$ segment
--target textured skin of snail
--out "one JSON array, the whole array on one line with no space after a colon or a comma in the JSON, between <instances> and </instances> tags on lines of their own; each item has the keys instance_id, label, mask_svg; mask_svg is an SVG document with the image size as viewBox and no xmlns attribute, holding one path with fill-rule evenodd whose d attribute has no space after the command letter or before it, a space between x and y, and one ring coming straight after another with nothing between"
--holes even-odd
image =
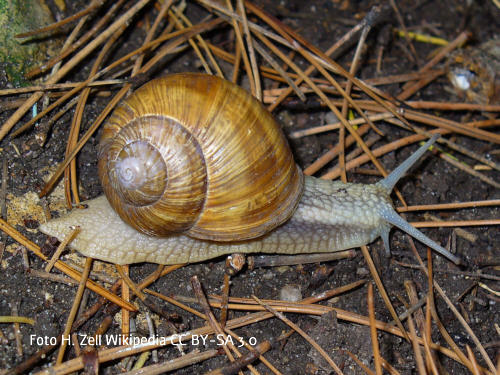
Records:
<instances>
[{"instance_id":1,"label":"textured skin of snail","mask_svg":"<svg viewBox=\"0 0 500 375\"><path fill-rule=\"evenodd\" d=\"M261 104L239 87L216 77L198 74L178 74L152 81L140 88L117 108L104 127L99 152L99 174L105 195L85 203L89 208L74 210L64 217L51 220L40 227L41 231L61 240L69 234L71 226L80 226L81 230L69 246L85 255L118 264L145 262L168 264L197 262L231 253L265 253L288 254L333 252L366 245L381 236L389 252L388 232L395 225L456 263L461 263L459 259L407 223L393 209L390 193L396 182L436 139L430 140L387 177L375 184L369 185L326 181L303 175L297 167L279 126ZM175 139L181 148L165 151L154 142ZM187 202L188 187L178 182L183 179L194 184L195 199ZM157 172L167 164L167 169L145 184L136 182L146 175ZM151 154L156 161L136 164L139 153ZM166 214L155 211L157 201L161 208L169 206ZM117 178L126 182L117 188L113 180ZM130 123L141 126L138 131L128 127ZM178 156L183 149L188 149L188 156ZM116 141L116 133L122 137ZM173 185L173 193L167 189Z\"/></svg>"},{"instance_id":2,"label":"textured skin of snail","mask_svg":"<svg viewBox=\"0 0 500 375\"><path fill-rule=\"evenodd\" d=\"M62 239L71 231L69 225L79 225L81 229L79 235L71 242L71 247L88 256L119 264L146 262L169 264L197 262L227 254L238 253L277 253L288 254L332 252L360 246L371 242L390 229L390 225L380 218L378 211L385 206L391 207L390 197L378 185L345 184L338 182L333 183L306 176L303 196L294 214L287 222L265 235L252 240L229 242L219 242L195 239L183 234L173 234L167 237L152 237L141 233L123 222L109 204L104 196L85 202L89 208L82 210L75 209L68 216L53 220L41 226L41 231L55 237Z\"/></svg>"}]
</instances>

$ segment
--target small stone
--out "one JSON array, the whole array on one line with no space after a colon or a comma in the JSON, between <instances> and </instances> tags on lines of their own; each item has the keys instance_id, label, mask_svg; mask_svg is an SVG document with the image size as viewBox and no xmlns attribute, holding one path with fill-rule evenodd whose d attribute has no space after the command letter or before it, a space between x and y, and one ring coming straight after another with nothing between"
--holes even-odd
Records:
<instances>
[{"instance_id":1,"label":"small stone","mask_svg":"<svg viewBox=\"0 0 500 375\"><path fill-rule=\"evenodd\" d=\"M294 284L287 284L280 290L279 297L280 300L291 302L297 302L301 300L302 300L302 296L301 291L299 286Z\"/></svg>"},{"instance_id":2,"label":"small stone","mask_svg":"<svg viewBox=\"0 0 500 375\"><path fill-rule=\"evenodd\" d=\"M365 268L363 267L359 267L361 268L357 268L356 273L357 276L365 276L369 275L369 271Z\"/></svg>"}]
</instances>

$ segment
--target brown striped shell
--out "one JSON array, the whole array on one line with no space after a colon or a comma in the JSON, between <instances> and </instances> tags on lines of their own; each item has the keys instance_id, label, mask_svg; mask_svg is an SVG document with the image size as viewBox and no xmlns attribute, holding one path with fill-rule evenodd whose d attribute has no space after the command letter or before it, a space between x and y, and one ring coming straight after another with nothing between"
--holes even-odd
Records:
<instances>
[{"instance_id":1,"label":"brown striped shell","mask_svg":"<svg viewBox=\"0 0 500 375\"><path fill-rule=\"evenodd\" d=\"M99 148L99 175L105 193L111 205L123 220L143 233L160 236L181 232L196 238L220 241L234 241L259 237L287 220L293 213L301 197L303 186L303 177L295 162L279 126L265 108L243 89L223 79L203 74L175 74L149 82L137 90L118 106L104 126Z\"/></svg>"}]
</instances>

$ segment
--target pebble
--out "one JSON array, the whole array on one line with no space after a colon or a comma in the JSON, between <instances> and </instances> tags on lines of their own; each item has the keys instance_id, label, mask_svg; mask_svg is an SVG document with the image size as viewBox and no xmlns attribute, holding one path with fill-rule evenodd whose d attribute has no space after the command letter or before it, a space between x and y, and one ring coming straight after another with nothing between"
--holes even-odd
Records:
<instances>
[{"instance_id":1,"label":"pebble","mask_svg":"<svg viewBox=\"0 0 500 375\"><path fill-rule=\"evenodd\" d=\"M288 284L284 286L280 289L279 295L279 299L284 301L293 302L297 302L301 300L302 300L302 294L299 286L294 284Z\"/></svg>"}]
</instances>

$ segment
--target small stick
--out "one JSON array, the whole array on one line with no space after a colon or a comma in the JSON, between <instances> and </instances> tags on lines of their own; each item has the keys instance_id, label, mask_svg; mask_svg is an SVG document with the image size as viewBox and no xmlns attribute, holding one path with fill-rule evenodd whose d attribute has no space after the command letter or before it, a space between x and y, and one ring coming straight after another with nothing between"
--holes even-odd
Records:
<instances>
[{"instance_id":1,"label":"small stick","mask_svg":"<svg viewBox=\"0 0 500 375\"><path fill-rule=\"evenodd\" d=\"M23 263L23 265L25 272L29 272L30 268L30 263L26 247L22 246L17 250L21 252Z\"/></svg>"},{"instance_id":2,"label":"small stick","mask_svg":"<svg viewBox=\"0 0 500 375\"><path fill-rule=\"evenodd\" d=\"M23 356L22 339L22 334L21 334L19 322L15 321L13 321L13 326L16 343L16 347L18 356L21 357ZM11 310L13 317L18 317L18 309L19 301L17 300L12 302L12 306Z\"/></svg>"},{"instance_id":3,"label":"small stick","mask_svg":"<svg viewBox=\"0 0 500 375\"><path fill-rule=\"evenodd\" d=\"M135 289L135 285L129 277L129 265L120 266L116 265L116 268L124 281L124 283L122 283L121 296L125 301L130 302L130 289L133 288L134 292L142 301L146 298L143 293ZM130 329L130 312L125 309L121 309L122 315L121 329L122 337L127 338L131 336Z\"/></svg>"},{"instance_id":4,"label":"small stick","mask_svg":"<svg viewBox=\"0 0 500 375\"><path fill-rule=\"evenodd\" d=\"M476 375L481 375L481 371L480 370L476 359L469 345L466 345L466 348L468 356L472 364L473 368L473 374Z\"/></svg>"},{"instance_id":5,"label":"small stick","mask_svg":"<svg viewBox=\"0 0 500 375\"><path fill-rule=\"evenodd\" d=\"M239 51L241 52L241 56L243 60L244 65L250 84L250 90L252 95L256 96L255 80L253 78L253 74L251 64L244 44L242 35L238 23L240 16L235 14L230 0L226 0L227 7L230 12L231 22L235 33L237 45L239 45Z\"/></svg>"},{"instance_id":6,"label":"small stick","mask_svg":"<svg viewBox=\"0 0 500 375\"><path fill-rule=\"evenodd\" d=\"M146 319L148 327L150 338L155 338L155 329L153 321L149 312L146 312ZM153 350L152 353L152 358L154 363L158 363L158 352L157 350Z\"/></svg>"},{"instance_id":7,"label":"small stick","mask_svg":"<svg viewBox=\"0 0 500 375\"><path fill-rule=\"evenodd\" d=\"M450 102L423 101L408 101L405 103L414 109L431 109L447 111L475 111L496 112L500 112L500 105L496 104L482 104L472 103Z\"/></svg>"},{"instance_id":8,"label":"small stick","mask_svg":"<svg viewBox=\"0 0 500 375\"><path fill-rule=\"evenodd\" d=\"M348 350L344 349L341 349L341 351L347 354L354 362L360 366L367 375L375 375L375 373L366 365L354 354Z\"/></svg>"},{"instance_id":9,"label":"small stick","mask_svg":"<svg viewBox=\"0 0 500 375\"><path fill-rule=\"evenodd\" d=\"M340 146L338 145L328 151L319 158L313 163L304 170L304 174L308 175L312 175L315 173L333 159L340 151ZM366 124L361 126L361 127L357 129L357 133L361 136L367 132L371 128ZM345 140L346 148L353 144L355 140L353 136L349 135Z\"/></svg>"},{"instance_id":10,"label":"small stick","mask_svg":"<svg viewBox=\"0 0 500 375\"><path fill-rule=\"evenodd\" d=\"M144 291L145 292L152 295L157 297L163 300L184 310L192 314L197 316L202 319L207 320L207 317L202 313L180 302L176 299L169 297L155 291L145 288ZM211 306L215 306L212 304L211 302Z\"/></svg>"},{"instance_id":11,"label":"small stick","mask_svg":"<svg viewBox=\"0 0 500 375\"><path fill-rule=\"evenodd\" d=\"M347 250L343 251L328 253L322 253L302 255L261 255L248 257L249 268L271 267L287 265L293 265L324 262L348 258L352 258L356 256L356 250Z\"/></svg>"},{"instance_id":12,"label":"small stick","mask_svg":"<svg viewBox=\"0 0 500 375\"><path fill-rule=\"evenodd\" d=\"M411 225L417 228L432 227L444 227L467 226L477 226L496 225L500 225L500 219L487 219L483 220L469 220L447 221L431 222L427 221L423 222L411 222Z\"/></svg>"},{"instance_id":13,"label":"small stick","mask_svg":"<svg viewBox=\"0 0 500 375\"><path fill-rule=\"evenodd\" d=\"M261 362L265 365L276 375L282 375L282 373L277 369L262 355L264 353L260 353L259 357L258 357ZM253 351L255 347L253 347L244 340L243 340L235 333L231 330L225 327L224 331L231 335L234 338L241 341L244 345L249 351ZM284 335L282 335L277 339L279 341L282 337L284 340ZM274 345L271 341L271 345L274 346ZM270 341L265 341L268 342Z\"/></svg>"},{"instance_id":14,"label":"small stick","mask_svg":"<svg viewBox=\"0 0 500 375\"><path fill-rule=\"evenodd\" d=\"M152 26L148 32L144 40L143 44L150 42L159 26L162 19L164 18L173 2L173 1L169 0L163 2L159 11ZM134 64L133 71L134 73L139 70L142 64L144 58L144 54L140 54L137 58Z\"/></svg>"},{"instance_id":15,"label":"small stick","mask_svg":"<svg viewBox=\"0 0 500 375\"><path fill-rule=\"evenodd\" d=\"M366 262L370 270L371 274L384 301L391 315L396 322L397 325L403 334L405 339L409 341L408 335L394 308L386 291L381 280L367 246L363 245L361 249Z\"/></svg>"},{"instance_id":16,"label":"small stick","mask_svg":"<svg viewBox=\"0 0 500 375\"><path fill-rule=\"evenodd\" d=\"M294 132L290 134L290 138L294 139L329 131L339 129L342 123L340 121L338 122L326 125L314 127L304 130ZM375 115L368 116L369 119L374 122L394 117L392 113L387 112L383 112ZM358 118L353 120L348 120L349 124L354 126L367 123L364 118Z\"/></svg>"},{"instance_id":17,"label":"small stick","mask_svg":"<svg viewBox=\"0 0 500 375\"><path fill-rule=\"evenodd\" d=\"M212 71L208 63L193 38L188 38L188 42L193 49L195 53L200 61L206 73L212 75ZM186 28L182 24L178 17L180 17L182 12L181 8L177 8L173 7L176 11L176 13L169 11L169 17L173 19L175 25L178 30L183 30Z\"/></svg>"},{"instance_id":18,"label":"small stick","mask_svg":"<svg viewBox=\"0 0 500 375\"><path fill-rule=\"evenodd\" d=\"M0 207L1 217L5 220L7 220L7 212L6 197L7 193L8 175L8 170L7 159L3 157L2 162L2 178L0 194L0 203L1 209Z\"/></svg>"},{"instance_id":19,"label":"small stick","mask_svg":"<svg viewBox=\"0 0 500 375\"><path fill-rule=\"evenodd\" d=\"M404 20L394 0L390 0L390 4L395 14L399 24L406 36L405 40L411 52L411 56L416 64L417 65L419 65L418 59L418 55L414 46L408 34L406 26L404 22Z\"/></svg>"},{"instance_id":20,"label":"small stick","mask_svg":"<svg viewBox=\"0 0 500 375\"><path fill-rule=\"evenodd\" d=\"M302 336L311 346L320 353L323 358L327 361L337 374L343 375L343 373L340 369L327 353L326 353L324 349L319 346L308 334L295 324L292 322L281 313L259 299L254 295L251 297L259 304L263 307L281 320Z\"/></svg>"},{"instance_id":21,"label":"small stick","mask_svg":"<svg viewBox=\"0 0 500 375\"><path fill-rule=\"evenodd\" d=\"M411 314L408 317L408 323L412 346L419 374L421 375L425 375L426 373L425 367L422 355L420 348L416 339L416 333L415 328Z\"/></svg>"},{"instance_id":22,"label":"small stick","mask_svg":"<svg viewBox=\"0 0 500 375\"><path fill-rule=\"evenodd\" d=\"M241 61L242 52L241 50L241 46L239 43L235 43L235 52L234 57L232 62L233 64L233 70L232 75L231 82L237 84L240 71ZM214 49L212 44L209 44L209 48ZM213 52L217 54L216 50Z\"/></svg>"},{"instance_id":23,"label":"small stick","mask_svg":"<svg viewBox=\"0 0 500 375\"><path fill-rule=\"evenodd\" d=\"M166 361L163 363L151 365L140 369L135 369L121 374L124 375L147 375L162 374L171 372L197 363L202 362L215 357L219 355L219 351L214 349L201 352L197 349L196 349L191 352L183 355L177 358Z\"/></svg>"},{"instance_id":24,"label":"small stick","mask_svg":"<svg viewBox=\"0 0 500 375\"><path fill-rule=\"evenodd\" d=\"M431 348L431 318L430 309L428 308L427 307L426 316L430 317L426 321L426 331L422 334L423 338L423 343L426 354L426 358L428 365L427 367L432 370L433 375L439 375L439 372L437 368L436 356L432 355Z\"/></svg>"},{"instance_id":25,"label":"small stick","mask_svg":"<svg viewBox=\"0 0 500 375\"><path fill-rule=\"evenodd\" d=\"M294 91L301 100L304 101L306 100L306 97L302 90L299 88L291 78L273 57L255 40L253 38L253 43L254 47L257 51L279 74L289 85Z\"/></svg>"},{"instance_id":26,"label":"small stick","mask_svg":"<svg viewBox=\"0 0 500 375\"><path fill-rule=\"evenodd\" d=\"M414 306L420 302L420 301L424 302L425 298L423 298L419 301L417 292L415 284L412 280L405 280L404 283L405 288L408 295L410 306ZM414 314L416 323L418 328L419 332L424 332L425 322L425 318L423 312L420 307L411 312Z\"/></svg>"},{"instance_id":27,"label":"small stick","mask_svg":"<svg viewBox=\"0 0 500 375\"><path fill-rule=\"evenodd\" d=\"M101 0L93 0L88 7L62 20L41 28L24 33L18 34L14 37L19 38L24 38L37 35L60 28L66 24L71 22L84 16L90 13L97 8L101 7L105 2Z\"/></svg>"},{"instance_id":28,"label":"small stick","mask_svg":"<svg viewBox=\"0 0 500 375\"><path fill-rule=\"evenodd\" d=\"M253 74L252 77L254 82L255 90L255 95L258 100L262 102L262 91L260 75L255 53L252 41L252 37L250 32L249 25L247 18L245 6L242 0L237 0L237 4L238 10L242 19L242 24L247 44L247 48L248 50Z\"/></svg>"},{"instance_id":29,"label":"small stick","mask_svg":"<svg viewBox=\"0 0 500 375\"><path fill-rule=\"evenodd\" d=\"M78 285L78 282L68 277L63 276L58 274L48 273L48 272L35 269L30 269L28 273L29 276L36 277L44 279L55 282L62 283L69 285Z\"/></svg>"},{"instance_id":30,"label":"small stick","mask_svg":"<svg viewBox=\"0 0 500 375\"><path fill-rule=\"evenodd\" d=\"M0 323L23 323L33 325L35 324L35 320L30 318L14 315L12 316L0 316Z\"/></svg>"},{"instance_id":31,"label":"small stick","mask_svg":"<svg viewBox=\"0 0 500 375\"><path fill-rule=\"evenodd\" d=\"M371 24L367 21L362 29L354 55L349 72L350 74L355 75L358 68L358 64L362 50L364 44L369 32L371 29ZM339 141L340 151L338 156L339 158L340 175L342 182L347 183L347 178L345 166L345 126L341 121L339 135ZM342 118L347 118L348 104L346 97L344 97L341 109ZM353 84L349 79L346 83L345 92L346 96L350 96ZM374 126L369 117L362 116L365 121L378 133L379 129L372 127ZM376 8L372 6L372 10Z\"/></svg>"},{"instance_id":32,"label":"small stick","mask_svg":"<svg viewBox=\"0 0 500 375\"><path fill-rule=\"evenodd\" d=\"M464 208L471 208L493 206L500 206L500 199L494 199L490 200L474 201L467 202L445 203L439 204L419 205L403 207L396 207L397 212L408 212L412 211L433 210L459 209Z\"/></svg>"},{"instance_id":33,"label":"small stick","mask_svg":"<svg viewBox=\"0 0 500 375\"><path fill-rule=\"evenodd\" d=\"M89 257L86 260L84 271L80 280L76 295L74 299L73 304L67 319L65 328L62 336L67 338L69 336L81 300L90 271L92 264L93 259ZM67 340L62 340L62 342L57 357L56 364L62 363L66 347L68 343Z\"/></svg>"},{"instance_id":34,"label":"small stick","mask_svg":"<svg viewBox=\"0 0 500 375\"><path fill-rule=\"evenodd\" d=\"M380 353L377 335L377 332L375 324L375 314L373 292L373 284L369 282L368 287L367 302L369 315L370 327L370 331L372 347L375 366L376 372L377 375L382 375L382 368L380 358Z\"/></svg>"},{"instance_id":35,"label":"small stick","mask_svg":"<svg viewBox=\"0 0 500 375\"><path fill-rule=\"evenodd\" d=\"M71 230L71 231L64 239L60 244L47 264L45 268L45 272L49 273L58 259L59 259L61 254L69 243L75 238L80 231L81 229L78 225Z\"/></svg>"},{"instance_id":36,"label":"small stick","mask_svg":"<svg viewBox=\"0 0 500 375\"><path fill-rule=\"evenodd\" d=\"M463 162L461 162L445 153L439 153L439 157L459 169L493 186L498 189L500 189L500 184L487 176L475 170Z\"/></svg>"},{"instance_id":37,"label":"small stick","mask_svg":"<svg viewBox=\"0 0 500 375\"><path fill-rule=\"evenodd\" d=\"M70 89L78 86L83 82L64 82L66 83L43 84L32 86L23 87L10 89L0 89L0 96L7 95L16 95L24 93L28 93L36 91L46 91L66 89ZM96 87L112 85L121 85L127 81L120 79L109 79L107 80L103 80L95 81L87 83L87 86L92 87Z\"/></svg>"},{"instance_id":38,"label":"small stick","mask_svg":"<svg viewBox=\"0 0 500 375\"><path fill-rule=\"evenodd\" d=\"M221 334L225 336L221 327L218 323L210 308L209 304L203 291L201 284L198 279L196 275L191 278L191 283L196 296L199 302L203 309L209 325L211 326L212 330L218 334ZM229 350L228 346L232 346L229 341L224 340L225 342L223 348L227 356L231 362L235 361L234 357Z\"/></svg>"},{"instance_id":39,"label":"small stick","mask_svg":"<svg viewBox=\"0 0 500 375\"><path fill-rule=\"evenodd\" d=\"M246 354L242 356L236 361L215 370L205 373L207 375L228 375L235 374L245 367L248 366L262 356L266 352L272 348L272 345L270 341L266 340L266 341L260 343L256 346L251 348L251 350Z\"/></svg>"},{"instance_id":40,"label":"small stick","mask_svg":"<svg viewBox=\"0 0 500 375\"><path fill-rule=\"evenodd\" d=\"M220 320L220 325L224 330L227 319L228 309L228 304L230 288L230 280L231 276L235 274L241 270L245 263L245 256L242 254L234 254L226 257L225 268L223 286L223 291L222 296L223 296L221 309Z\"/></svg>"}]
</instances>

